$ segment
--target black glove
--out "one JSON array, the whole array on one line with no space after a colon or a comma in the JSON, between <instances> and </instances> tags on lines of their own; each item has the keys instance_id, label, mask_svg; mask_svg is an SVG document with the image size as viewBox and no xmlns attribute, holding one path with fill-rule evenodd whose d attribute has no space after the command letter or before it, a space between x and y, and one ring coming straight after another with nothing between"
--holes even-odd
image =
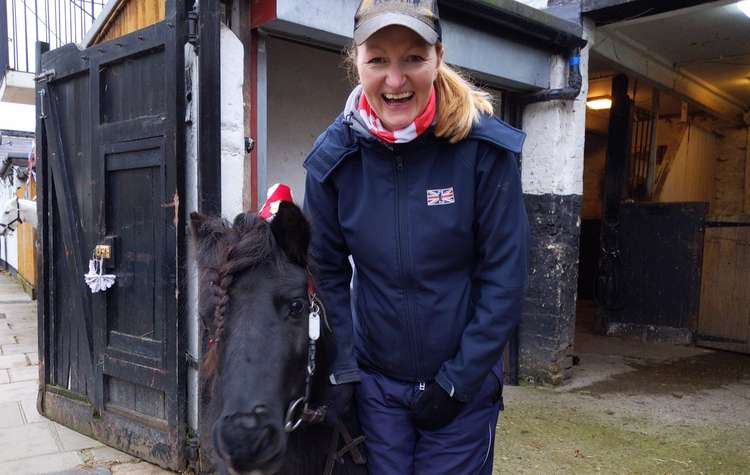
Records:
<instances>
[{"instance_id":1,"label":"black glove","mask_svg":"<svg viewBox=\"0 0 750 475\"><path fill-rule=\"evenodd\" d=\"M323 403L327 408L325 418L326 423L333 426L338 422L343 420L344 416L349 412L354 395L355 383L345 383L337 385L328 384L325 391Z\"/></svg>"},{"instance_id":2,"label":"black glove","mask_svg":"<svg viewBox=\"0 0 750 475\"><path fill-rule=\"evenodd\" d=\"M464 404L464 403L451 397L439 384L432 382L426 388L415 404L412 414L413 421L418 428L425 430L436 430L445 426L455 419Z\"/></svg>"}]
</instances>

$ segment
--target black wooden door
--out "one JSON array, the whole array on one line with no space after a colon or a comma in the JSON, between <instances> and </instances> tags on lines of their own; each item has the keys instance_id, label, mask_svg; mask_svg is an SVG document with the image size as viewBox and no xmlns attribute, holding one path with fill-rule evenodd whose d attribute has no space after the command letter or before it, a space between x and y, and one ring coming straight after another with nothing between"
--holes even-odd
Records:
<instances>
[{"instance_id":1,"label":"black wooden door","mask_svg":"<svg viewBox=\"0 0 750 475\"><path fill-rule=\"evenodd\" d=\"M179 0L168 0L166 20L118 39L82 50L71 44L44 54L41 60L42 79L37 87L40 98L41 129L40 198L42 205L40 301L42 361L39 409L45 416L136 456L175 470L184 468L186 386L181 323L178 318L180 273L184 242L184 213L180 204L182 175L184 104L184 8ZM83 278L96 245L111 245L112 257L105 261L105 272L116 275L115 285L105 292L91 293Z\"/></svg>"}]
</instances>

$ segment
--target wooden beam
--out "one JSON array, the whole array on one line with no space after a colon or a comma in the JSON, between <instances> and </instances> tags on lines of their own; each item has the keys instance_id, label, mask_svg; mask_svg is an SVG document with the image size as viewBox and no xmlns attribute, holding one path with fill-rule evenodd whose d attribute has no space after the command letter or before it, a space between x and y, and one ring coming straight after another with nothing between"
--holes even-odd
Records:
<instances>
[{"instance_id":1,"label":"wooden beam","mask_svg":"<svg viewBox=\"0 0 750 475\"><path fill-rule=\"evenodd\" d=\"M277 18L277 4L276 0L252 0L251 11L252 11L251 20L251 28L257 28L261 27L266 23Z\"/></svg>"},{"instance_id":2,"label":"wooden beam","mask_svg":"<svg viewBox=\"0 0 750 475\"><path fill-rule=\"evenodd\" d=\"M200 42L199 56L198 111L198 205L199 212L221 216L221 101L216 99L221 90L220 43L220 20L219 3L214 0L200 0L199 20Z\"/></svg>"},{"instance_id":3,"label":"wooden beam","mask_svg":"<svg viewBox=\"0 0 750 475\"><path fill-rule=\"evenodd\" d=\"M47 146L47 138L44 120L41 116L43 98L37 92L36 97L36 145L35 149L36 163L37 197L37 250L36 271L38 347L39 366L38 383L37 410L40 414L44 413L44 385L50 382L50 373L51 365L49 337L54 334L51 330L53 324L50 319L49 304L47 294L51 267L50 232L48 215L49 203L48 188L49 184L48 171L49 162ZM50 49L48 43L36 42L36 71L42 71L42 56ZM45 86L37 82L36 91L41 91Z\"/></svg>"},{"instance_id":4,"label":"wooden beam","mask_svg":"<svg viewBox=\"0 0 750 475\"><path fill-rule=\"evenodd\" d=\"M605 168L604 189L604 219L618 220L620 204L625 195L625 191L628 180L628 159L630 150L632 102L628 96L628 77L622 74L615 77L612 82L612 98L613 102L610 111L610 115L607 152Z\"/></svg>"},{"instance_id":5,"label":"wooden beam","mask_svg":"<svg viewBox=\"0 0 750 475\"><path fill-rule=\"evenodd\" d=\"M249 2L241 1L239 5L239 37L244 48L243 83L244 121L245 140L255 140L252 117L255 110L253 106L254 94L254 81L253 76L255 56L253 52L254 45L253 36L253 31L250 24L251 14ZM243 196L243 209L248 210L256 209L257 205L255 201L257 196L254 185L254 171L255 167L254 152L246 150L244 157Z\"/></svg>"},{"instance_id":6,"label":"wooden beam","mask_svg":"<svg viewBox=\"0 0 750 475\"><path fill-rule=\"evenodd\" d=\"M744 210L745 214L750 214L750 126L747 126L747 133L746 145L745 149L746 151L745 164L745 177L744 200Z\"/></svg>"},{"instance_id":7,"label":"wooden beam","mask_svg":"<svg viewBox=\"0 0 750 475\"><path fill-rule=\"evenodd\" d=\"M671 61L657 55L635 41L618 33L599 28L596 32L592 52L613 65L616 69L625 70L628 74L643 80L659 88L670 91L682 99L716 116L737 124L742 124L743 105L712 86L691 74L678 68L674 68Z\"/></svg>"}]
</instances>

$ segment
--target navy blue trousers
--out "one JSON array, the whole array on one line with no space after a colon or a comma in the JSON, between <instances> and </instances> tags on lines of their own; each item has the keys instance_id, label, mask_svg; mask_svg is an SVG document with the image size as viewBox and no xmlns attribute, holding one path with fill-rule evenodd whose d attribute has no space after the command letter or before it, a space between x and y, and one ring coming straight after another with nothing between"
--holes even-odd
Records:
<instances>
[{"instance_id":1,"label":"navy blue trousers","mask_svg":"<svg viewBox=\"0 0 750 475\"><path fill-rule=\"evenodd\" d=\"M368 456L368 470L371 475L492 475L494 436L501 404L498 399L499 381L493 373L489 374L475 398L464 406L456 419L441 429L434 431L423 431L414 426L411 419L411 410L421 393L418 384L395 380L371 371L362 370L362 383L357 386L356 401Z\"/></svg>"}]
</instances>

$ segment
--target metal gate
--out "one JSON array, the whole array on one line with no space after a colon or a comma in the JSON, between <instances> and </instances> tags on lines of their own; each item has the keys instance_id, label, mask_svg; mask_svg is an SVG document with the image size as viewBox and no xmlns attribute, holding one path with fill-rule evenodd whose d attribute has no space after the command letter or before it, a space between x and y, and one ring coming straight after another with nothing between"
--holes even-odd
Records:
<instances>
[{"instance_id":1,"label":"metal gate","mask_svg":"<svg viewBox=\"0 0 750 475\"><path fill-rule=\"evenodd\" d=\"M37 87L40 223L39 306L41 359L38 410L51 419L143 459L177 470L184 468L186 383L183 332L178 314L184 241L184 213L181 204L183 171L179 157L183 157L185 12L182 0L167 0L166 20L117 39L82 50L71 44L42 54ZM92 294L83 281L94 249L98 245L108 246L112 256L104 261L104 272L116 275L116 283L109 291Z\"/></svg>"}]
</instances>

